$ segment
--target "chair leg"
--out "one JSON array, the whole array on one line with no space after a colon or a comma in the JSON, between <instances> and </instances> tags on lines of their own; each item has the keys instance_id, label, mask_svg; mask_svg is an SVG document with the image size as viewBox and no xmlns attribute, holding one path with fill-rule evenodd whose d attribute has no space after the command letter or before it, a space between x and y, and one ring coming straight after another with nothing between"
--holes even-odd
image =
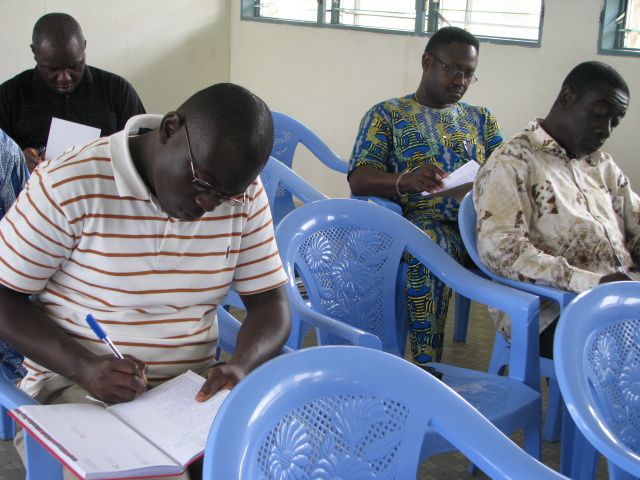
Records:
<instances>
[{"instance_id":1,"label":"chair leg","mask_svg":"<svg viewBox=\"0 0 640 480\"><path fill-rule=\"evenodd\" d=\"M11 417L7 413L7 411L4 407L0 406L0 440L10 440L14 438L15 434L15 424Z\"/></svg>"},{"instance_id":2,"label":"chair leg","mask_svg":"<svg viewBox=\"0 0 640 480\"><path fill-rule=\"evenodd\" d=\"M524 445L523 449L531 456L537 460L541 460L541 453L542 445L541 430L540 426L541 422L539 415L536 421L529 424L524 428Z\"/></svg>"},{"instance_id":3,"label":"chair leg","mask_svg":"<svg viewBox=\"0 0 640 480\"><path fill-rule=\"evenodd\" d=\"M453 339L457 342L466 342L467 332L471 301L457 292L455 294L455 319Z\"/></svg>"},{"instance_id":4,"label":"chair leg","mask_svg":"<svg viewBox=\"0 0 640 480\"><path fill-rule=\"evenodd\" d=\"M573 421L565 406L562 407L562 432L561 455L560 472L574 480L594 480L598 461L598 453L588 440L581 433Z\"/></svg>"},{"instance_id":5,"label":"chair leg","mask_svg":"<svg viewBox=\"0 0 640 480\"><path fill-rule=\"evenodd\" d=\"M63 480L62 468L61 464L40 445L34 438L29 435L25 435L24 441L26 461L26 480L39 480L43 479L54 480Z\"/></svg>"},{"instance_id":6,"label":"chair leg","mask_svg":"<svg viewBox=\"0 0 640 480\"><path fill-rule=\"evenodd\" d=\"M562 411L563 403L557 379L549 378L548 389L548 393L547 410L543 435L544 440L550 442L557 442L560 438L562 423Z\"/></svg>"},{"instance_id":7,"label":"chair leg","mask_svg":"<svg viewBox=\"0 0 640 480\"><path fill-rule=\"evenodd\" d=\"M502 375L506 366L508 365L509 361L510 346L501 333L497 332L494 340L494 344L489 365L488 372L493 374Z\"/></svg>"}]
</instances>

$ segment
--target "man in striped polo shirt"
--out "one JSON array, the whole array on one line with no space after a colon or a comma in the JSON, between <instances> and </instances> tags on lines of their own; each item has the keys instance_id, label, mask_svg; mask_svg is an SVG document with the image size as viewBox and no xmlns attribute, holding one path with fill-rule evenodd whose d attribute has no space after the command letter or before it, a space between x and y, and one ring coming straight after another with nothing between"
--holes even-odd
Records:
<instances>
[{"instance_id":1,"label":"man in striped polo shirt","mask_svg":"<svg viewBox=\"0 0 640 480\"><path fill-rule=\"evenodd\" d=\"M27 374L21 385L41 403L69 403L89 394L109 402L123 402L157 384L189 369L203 373L212 363L218 335L215 309L231 288L240 293L248 314L239 332L236 353L227 364L211 369L197 400L205 400L224 385L235 385L251 370L279 352L290 332L290 317L283 286L287 279L276 248L268 201L258 175L267 160L273 141L272 115L264 102L243 88L232 84L218 84L198 92L176 110L163 115L141 115L131 118L123 131L74 149L55 160L41 164L10 211L0 223L0 307L0 336L25 355ZM96 338L85 322L86 314L91 313L127 358L117 360Z\"/></svg>"}]
</instances>

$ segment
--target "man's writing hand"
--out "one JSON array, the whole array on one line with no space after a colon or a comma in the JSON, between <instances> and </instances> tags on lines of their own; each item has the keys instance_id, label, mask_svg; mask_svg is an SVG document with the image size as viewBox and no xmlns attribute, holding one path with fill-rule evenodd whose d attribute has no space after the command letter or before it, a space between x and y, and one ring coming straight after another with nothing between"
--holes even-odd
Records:
<instances>
[{"instance_id":1,"label":"man's writing hand","mask_svg":"<svg viewBox=\"0 0 640 480\"><path fill-rule=\"evenodd\" d=\"M607 283L611 282L620 281L632 281L632 280L629 276L624 273L620 272L616 272L608 274L607 274L600 278L599 284Z\"/></svg>"},{"instance_id":2,"label":"man's writing hand","mask_svg":"<svg viewBox=\"0 0 640 480\"><path fill-rule=\"evenodd\" d=\"M211 369L205 382L195 398L199 403L207 400L217 392L223 388L232 389L247 374L241 368L232 364L224 364Z\"/></svg>"},{"instance_id":3,"label":"man's writing hand","mask_svg":"<svg viewBox=\"0 0 640 480\"><path fill-rule=\"evenodd\" d=\"M130 401L137 395L143 393L146 389L146 365L140 360L128 355L122 360L111 355L93 357L83 363L76 377L71 378L95 397L108 403L118 403Z\"/></svg>"},{"instance_id":4,"label":"man's writing hand","mask_svg":"<svg viewBox=\"0 0 640 480\"><path fill-rule=\"evenodd\" d=\"M399 185L399 189L401 193L413 193L425 191L430 192L440 189L443 187L442 179L446 177L448 174L434 164L427 164L414 171L403 176L400 180Z\"/></svg>"},{"instance_id":5,"label":"man's writing hand","mask_svg":"<svg viewBox=\"0 0 640 480\"><path fill-rule=\"evenodd\" d=\"M44 160L44 156L39 154L38 150L34 148L29 147L29 148L24 149L23 153L24 153L27 166L30 172L34 170L36 166Z\"/></svg>"}]
</instances>

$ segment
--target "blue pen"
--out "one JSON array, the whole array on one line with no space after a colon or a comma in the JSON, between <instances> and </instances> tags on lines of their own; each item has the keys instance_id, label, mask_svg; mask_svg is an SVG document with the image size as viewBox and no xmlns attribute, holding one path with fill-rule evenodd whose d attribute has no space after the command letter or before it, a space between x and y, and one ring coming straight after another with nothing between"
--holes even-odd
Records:
<instances>
[{"instance_id":1,"label":"blue pen","mask_svg":"<svg viewBox=\"0 0 640 480\"><path fill-rule=\"evenodd\" d=\"M123 356L112 342L98 323L92 315L88 314L86 317L86 321L98 338L105 343L116 357L120 359L124 358Z\"/></svg>"}]
</instances>

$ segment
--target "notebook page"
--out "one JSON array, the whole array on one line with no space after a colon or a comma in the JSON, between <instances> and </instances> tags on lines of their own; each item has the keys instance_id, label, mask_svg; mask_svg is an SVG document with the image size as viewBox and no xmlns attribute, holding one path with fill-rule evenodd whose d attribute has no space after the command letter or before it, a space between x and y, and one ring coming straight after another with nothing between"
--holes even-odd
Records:
<instances>
[{"instance_id":1,"label":"notebook page","mask_svg":"<svg viewBox=\"0 0 640 480\"><path fill-rule=\"evenodd\" d=\"M449 190L453 190L464 185L468 185L472 184L479 169L480 165L475 160L471 160L450 174L442 180L443 188L437 191L431 192L424 191L421 195L429 197L440 196L449 191Z\"/></svg>"},{"instance_id":2,"label":"notebook page","mask_svg":"<svg viewBox=\"0 0 640 480\"><path fill-rule=\"evenodd\" d=\"M103 407L87 404L62 404L58 405L41 405L23 406L15 413L18 419L25 423L25 427L56 453L58 457L73 470L85 478L107 478L130 477L135 473L139 475L153 473L179 473L183 468L114 416L108 413Z\"/></svg>"},{"instance_id":3,"label":"notebook page","mask_svg":"<svg viewBox=\"0 0 640 480\"><path fill-rule=\"evenodd\" d=\"M109 407L110 411L182 465L186 465L204 451L208 434L213 420L223 401L229 393L229 390L221 390L206 402L195 402L195 396L206 379L193 372L189 371L137 397L134 401Z\"/></svg>"}]
</instances>

